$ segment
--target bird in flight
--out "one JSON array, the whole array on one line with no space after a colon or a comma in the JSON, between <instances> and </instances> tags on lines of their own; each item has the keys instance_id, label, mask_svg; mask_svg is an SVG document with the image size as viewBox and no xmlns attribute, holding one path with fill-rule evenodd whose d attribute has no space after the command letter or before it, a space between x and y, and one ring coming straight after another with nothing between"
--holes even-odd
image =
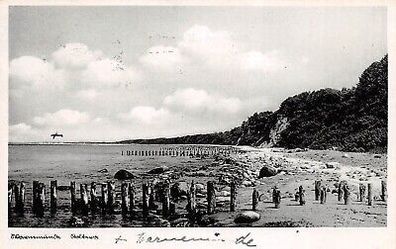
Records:
<instances>
[{"instance_id":1,"label":"bird in flight","mask_svg":"<svg viewBox=\"0 0 396 249\"><path fill-rule=\"evenodd\" d=\"M63 137L63 134L58 134L56 131L56 133L49 135L53 138L51 139L55 139L55 137Z\"/></svg>"}]
</instances>

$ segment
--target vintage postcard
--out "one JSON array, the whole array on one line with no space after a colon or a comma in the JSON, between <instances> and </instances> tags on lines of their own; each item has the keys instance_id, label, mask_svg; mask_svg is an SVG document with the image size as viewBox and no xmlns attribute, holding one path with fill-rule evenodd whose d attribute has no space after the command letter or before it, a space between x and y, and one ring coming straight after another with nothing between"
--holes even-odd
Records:
<instances>
[{"instance_id":1,"label":"vintage postcard","mask_svg":"<svg viewBox=\"0 0 396 249\"><path fill-rule=\"evenodd\" d=\"M2 234L7 248L242 248L394 248L396 236L394 213L394 152L392 141L392 110L394 106L391 65L395 7L389 2L357 2L311 3L302 1L276 2L132 2L7 2L1 3L2 61L2 149L3 201L8 200L8 206L2 205Z\"/></svg>"}]
</instances>

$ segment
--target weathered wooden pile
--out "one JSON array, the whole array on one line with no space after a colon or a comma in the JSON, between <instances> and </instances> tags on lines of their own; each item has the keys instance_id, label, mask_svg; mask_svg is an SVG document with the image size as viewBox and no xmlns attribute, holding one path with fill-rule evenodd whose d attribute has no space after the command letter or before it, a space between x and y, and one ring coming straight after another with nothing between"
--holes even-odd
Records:
<instances>
[{"instance_id":1,"label":"weathered wooden pile","mask_svg":"<svg viewBox=\"0 0 396 249\"><path fill-rule=\"evenodd\" d=\"M150 210L157 210L156 202L162 202L161 214L165 217L175 213L175 204L171 199L171 189L169 181L154 185L146 182L142 184L142 196L140 205L137 202L136 189L131 182L121 182L121 215L133 218L140 206L143 217L147 217ZM69 186L70 194L70 209L73 214L87 215L91 212L93 214L114 214L116 205L115 201L116 197L115 185L115 181L110 181L100 184L101 188L100 197L97 188L97 183L92 182L88 190L88 184L80 184L80 198L76 198L76 183L72 181ZM57 181L55 180L50 182L50 186L49 207L46 201L46 188L43 182L33 181L32 213L41 218L48 207L51 213L57 213ZM8 195L8 202L9 212L14 211L18 213L23 213L26 211L25 206L25 183L13 184L9 186ZM216 194L214 181L207 181L207 214L214 213L216 206ZM187 197L188 201L187 210L189 214L194 214L197 212L196 199L197 201L195 184L192 180ZM235 210L236 194L236 188L233 182L231 204L231 210Z\"/></svg>"},{"instance_id":2,"label":"weathered wooden pile","mask_svg":"<svg viewBox=\"0 0 396 249\"><path fill-rule=\"evenodd\" d=\"M367 205L372 206L373 202L372 183L367 183L367 196L366 193L366 185L360 182L357 197L358 195L357 201L362 202L367 201ZM351 200L351 188L346 181L342 181L338 183L338 192L337 190L338 197L338 201L343 201L345 205L350 204ZM326 202L328 188L322 185L322 181L315 181L315 200L320 202L321 204L325 204ZM385 202L387 198L387 186L386 181L382 180L381 183L381 200Z\"/></svg>"},{"instance_id":3,"label":"weathered wooden pile","mask_svg":"<svg viewBox=\"0 0 396 249\"><path fill-rule=\"evenodd\" d=\"M233 147L227 147L205 146L189 146L187 147L163 148L159 148L158 150L154 150L150 149L146 150L122 150L121 153L122 156L180 156L180 157L184 156L195 157L206 156L221 155L228 156L232 153L236 153L240 151Z\"/></svg>"},{"instance_id":4,"label":"weathered wooden pile","mask_svg":"<svg viewBox=\"0 0 396 249\"><path fill-rule=\"evenodd\" d=\"M171 196L171 189L169 180L155 184L146 182L141 185L142 194L141 203L137 203L136 189L131 182L121 182L121 215L133 218L140 210L143 217L148 217L151 210L156 210L166 218L176 212L175 203ZM86 217L90 212L93 214L112 214L116 213L115 208L116 190L114 181L110 181L100 184L101 193L100 197L96 182L92 182L89 190L87 184L80 184L80 198L76 198L76 185L73 180L69 185L70 195L70 206L72 214L80 214ZM25 211L26 189L26 185L23 183L10 185L8 192L8 201L9 213L13 210L18 213L22 213ZM43 182L33 181L33 199L32 211L36 216L41 217L48 208L46 202L46 187ZM216 187L214 181L208 181L206 187L206 214L214 214L216 210ZM194 217L197 212L197 194L195 182L191 181L187 195L187 204L186 209L190 217ZM373 205L373 201L372 184L368 182L367 187L363 184L359 184L359 188L357 201L362 202L366 201L369 206ZM351 188L345 180L338 183L338 201L342 201L346 205L351 204ZM57 212L57 195L58 189L57 180L50 181L49 196L49 211L53 214ZM328 188L322 185L322 181L318 180L314 182L315 190L315 201L319 201L322 205L326 203ZM232 212L236 210L237 196L237 187L235 182L230 182L230 199L229 210ZM295 200L301 205L306 205L306 192L301 185L295 195ZM275 186L272 190L272 198L275 208L280 208L281 198L281 191ZM261 196L257 189L254 188L252 194L252 210L258 210L259 201ZM386 181L381 181L381 200L386 202L387 194ZM157 203L162 203L162 208L158 209ZM14 207L11 206L15 203Z\"/></svg>"}]
</instances>

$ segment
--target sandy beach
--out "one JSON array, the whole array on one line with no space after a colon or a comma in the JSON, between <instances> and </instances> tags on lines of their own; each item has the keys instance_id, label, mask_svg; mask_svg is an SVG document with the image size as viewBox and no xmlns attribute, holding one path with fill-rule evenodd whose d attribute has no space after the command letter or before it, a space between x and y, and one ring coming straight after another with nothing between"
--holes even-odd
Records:
<instances>
[{"instance_id":1,"label":"sandy beach","mask_svg":"<svg viewBox=\"0 0 396 249\"><path fill-rule=\"evenodd\" d=\"M381 181L387 179L387 154L349 153L331 150L304 150L300 149L288 150L280 148L257 148L246 146L235 146L231 153L200 156L124 156L119 153L119 149L129 147L100 147L84 146L85 150L95 152L89 159L90 166L84 169L76 175L77 184L84 182L88 184L92 181L100 182L115 181L115 212L111 215L91 215L71 214L69 189L59 190L59 213L54 217L48 213L42 218L36 217L31 212L31 181L38 178L29 178L29 172L22 168L14 170L11 182L17 183L21 180L27 183L27 212L22 216L12 213L9 217L9 226L17 226L50 227L54 226L69 227L77 226L71 220L77 217L81 222L78 226L93 227L189 226L227 226L289 227L293 226L316 227L361 227L386 226L387 212L387 203L381 199ZM167 180L170 184L171 201L175 204L175 213L167 217L162 216L162 200L155 200L155 208L151 209L148 218L142 217L142 183L149 183L155 188L160 185ZM137 203L134 218L121 216L121 185L124 181L134 185L136 192L135 198ZM261 218L248 222L235 222L235 218L244 212L252 210L252 195L254 190L258 191L259 200L255 212ZM197 214L193 223L186 208L192 180L196 189L196 206ZM207 181L214 182L216 197L216 208L213 214L207 214ZM361 202L358 199L359 183L367 186L368 182L372 184L373 205L369 206L366 199ZM351 190L350 203L345 205L344 200L338 201L337 183L346 182ZM60 168L69 167L69 157L73 154L53 154L52 160L45 163L49 165L59 164ZM326 203L315 200L314 183L320 180L327 191ZM59 179L62 186L69 185L68 178L62 179L62 171L52 171L38 179L46 182L50 179ZM236 211L230 212L231 181L236 183ZM130 180L114 180L115 174L120 170L126 170L135 176ZM281 198L279 208L275 208L272 195L274 186L279 189ZM301 185L305 191L305 205L300 205L295 195ZM260 177L260 171L264 166L277 170L273 176ZM73 163L76 170L78 165L86 163L84 159ZM50 153L51 147L41 148L42 153ZM105 159L102 155L102 151L112 150ZM197 148L215 148L201 145ZM67 147L72 152L78 148ZM172 146L171 148L183 148L183 146ZM76 188L78 198L80 189ZM57 146L56 151L62 151ZM19 173L20 180L16 177ZM159 147L148 147L146 149Z\"/></svg>"},{"instance_id":2,"label":"sandy beach","mask_svg":"<svg viewBox=\"0 0 396 249\"><path fill-rule=\"evenodd\" d=\"M262 226L266 227L279 226L347 227L356 226L361 227L386 226L387 210L386 202L380 200L381 180L386 180L387 170L387 154L353 153L348 153L330 150L319 151L315 150L301 151L272 148L257 149L250 147L241 147L242 153L226 159L220 159L205 168L205 172L210 172L207 176L216 176L220 181L217 185L217 213L205 218L210 221L209 226ZM252 194L254 188L260 192L260 199L257 210L261 217L257 222L237 224L233 221L238 213L252 209ZM226 183L232 176L241 182L238 188L237 203L237 210L229 213L229 188ZM373 187L374 205L368 206L366 201L358 202L358 189L359 183L371 183ZM343 201L338 201L336 184L342 180L346 180L351 189L351 203L345 206ZM187 182L194 178L196 183L202 183L203 188L207 179L202 169L190 168L188 173L177 181ZM314 186L315 180L321 180L328 189L326 204L315 201ZM272 165L281 172L274 176L258 179L259 171L263 165ZM280 189L282 198L280 208L275 208L272 199L272 189L275 185ZM302 206L294 199L300 185L306 190L306 204ZM198 200L205 206L207 200L203 198ZM205 189L201 190L204 198ZM329 163L335 167L327 166Z\"/></svg>"}]
</instances>

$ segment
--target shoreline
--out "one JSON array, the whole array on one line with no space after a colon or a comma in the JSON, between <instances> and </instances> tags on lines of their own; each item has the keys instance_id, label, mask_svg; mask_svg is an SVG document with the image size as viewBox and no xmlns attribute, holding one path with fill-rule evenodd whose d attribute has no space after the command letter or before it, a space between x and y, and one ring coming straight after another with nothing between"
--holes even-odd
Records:
<instances>
[{"instance_id":1,"label":"shoreline","mask_svg":"<svg viewBox=\"0 0 396 249\"><path fill-rule=\"evenodd\" d=\"M192 179L199 186L197 206L204 209L206 204L206 181L211 180L216 182L217 213L205 216L210 222L201 226L241 226L241 224L234 223L235 216L244 211L252 209L251 200L253 188L260 192L261 197L256 212L260 214L260 220L242 226L255 226L261 227L276 226L300 226L329 227L350 226L354 227L367 226L386 226L386 204L376 200L373 206L368 206L356 201L357 182L373 183L374 197L378 200L380 180L386 180L387 173L386 164L387 155L376 155L368 153L348 153L336 151L322 151L310 150L297 152L276 148L258 148L243 146L237 146L241 153L204 159L200 158L186 158L167 172L152 176L143 176L144 179L173 179L171 184L178 183L182 186L183 191L187 190ZM346 179L350 184L353 192L351 205L346 206L337 201L334 184ZM324 206L314 200L313 186L315 181L320 179L329 189L327 202ZM229 199L230 193L229 184L231 179L237 180L238 192L235 212L229 212ZM295 201L294 193L301 184L307 192L307 202L305 206L300 206ZM265 165L270 165L278 169L279 173L272 177L258 178L259 170ZM282 198L279 210L274 208L271 193L274 186L280 189ZM176 205L176 209L182 218L185 213L186 200L184 196ZM171 226L177 226L177 220L165 220L155 215L155 224L162 222ZM102 221L98 220L91 224L92 227L100 227ZM340 163L333 168L327 168L326 163ZM132 223L124 222L120 226L137 226ZM145 226L151 226L150 223L141 223L136 223ZM139 189L137 193L139 202L141 193ZM106 223L110 226L119 226L115 224ZM367 177L365 182L362 177Z\"/></svg>"}]
</instances>

